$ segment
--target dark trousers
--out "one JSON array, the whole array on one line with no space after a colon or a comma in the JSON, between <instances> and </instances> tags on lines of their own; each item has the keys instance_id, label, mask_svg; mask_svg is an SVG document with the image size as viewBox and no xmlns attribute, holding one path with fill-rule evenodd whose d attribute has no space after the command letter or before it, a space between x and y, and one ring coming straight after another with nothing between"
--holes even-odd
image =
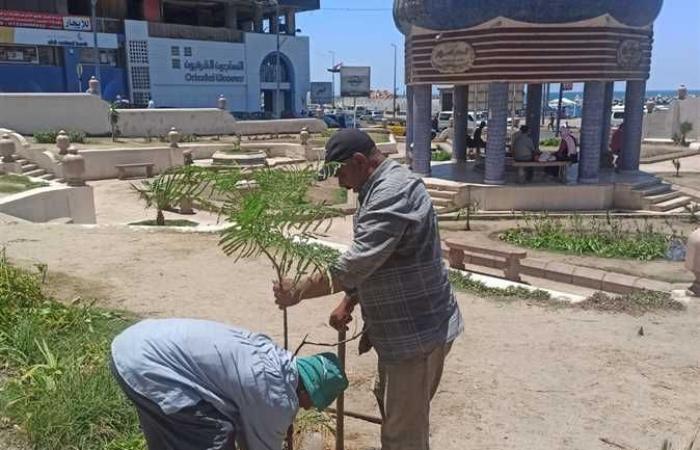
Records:
<instances>
[{"instance_id":1,"label":"dark trousers","mask_svg":"<svg viewBox=\"0 0 700 450\"><path fill-rule=\"evenodd\" d=\"M111 367L114 376L122 390L136 408L141 426L149 450L235 450L235 429L230 420L206 402L202 402L169 415L165 414L156 403L140 394L131 388L119 374L112 362Z\"/></svg>"}]
</instances>

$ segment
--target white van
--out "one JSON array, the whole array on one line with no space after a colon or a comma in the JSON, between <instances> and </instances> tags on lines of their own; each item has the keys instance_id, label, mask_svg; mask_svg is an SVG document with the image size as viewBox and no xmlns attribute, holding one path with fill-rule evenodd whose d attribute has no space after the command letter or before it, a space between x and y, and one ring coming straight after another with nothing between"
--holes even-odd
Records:
<instances>
[{"instance_id":1,"label":"white van","mask_svg":"<svg viewBox=\"0 0 700 450\"><path fill-rule=\"evenodd\" d=\"M625 106L615 106L612 108L611 119L611 127L616 128L620 126L624 122L625 116Z\"/></svg>"},{"instance_id":2,"label":"white van","mask_svg":"<svg viewBox=\"0 0 700 450\"><path fill-rule=\"evenodd\" d=\"M449 127L449 120L453 118L453 111L444 111L439 113L438 118L438 132L440 132ZM468 130L473 131L478 125L475 120L475 113L470 111L468 114L468 122L467 126Z\"/></svg>"}]
</instances>

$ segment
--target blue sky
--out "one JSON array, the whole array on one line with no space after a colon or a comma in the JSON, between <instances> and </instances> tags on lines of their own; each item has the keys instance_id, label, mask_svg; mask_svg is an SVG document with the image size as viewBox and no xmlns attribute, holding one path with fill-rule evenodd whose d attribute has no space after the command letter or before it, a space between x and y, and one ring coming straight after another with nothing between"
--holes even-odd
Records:
<instances>
[{"instance_id":1,"label":"blue sky","mask_svg":"<svg viewBox=\"0 0 700 450\"><path fill-rule=\"evenodd\" d=\"M393 50L391 42L399 46L398 69L399 90L403 92L403 37L395 28L391 11L393 0L321 0L322 10L300 14L296 22L303 34L311 37L311 71L312 81L330 81L330 75L326 70L331 64L332 57L330 51L336 51L336 61L351 65L368 65L372 67L372 88L392 90L393 82ZM700 89L700 0L666 0L661 13L655 25L655 38L652 71L648 89L674 89L682 83L693 89Z\"/></svg>"}]
</instances>

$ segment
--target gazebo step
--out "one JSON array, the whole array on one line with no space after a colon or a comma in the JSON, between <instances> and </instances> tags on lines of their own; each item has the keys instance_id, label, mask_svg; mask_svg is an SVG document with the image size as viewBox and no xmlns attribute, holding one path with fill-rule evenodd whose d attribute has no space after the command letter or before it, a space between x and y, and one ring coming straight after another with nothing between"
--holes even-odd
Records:
<instances>
[{"instance_id":1,"label":"gazebo step","mask_svg":"<svg viewBox=\"0 0 700 450\"><path fill-rule=\"evenodd\" d=\"M40 167L36 164L30 163L26 164L23 164L22 166L22 170L25 172L27 172L35 170L39 168Z\"/></svg>"},{"instance_id":2,"label":"gazebo step","mask_svg":"<svg viewBox=\"0 0 700 450\"><path fill-rule=\"evenodd\" d=\"M648 179L635 183L632 187L636 190L641 190L643 191L647 189L662 183L662 180L656 177L649 177Z\"/></svg>"},{"instance_id":3,"label":"gazebo step","mask_svg":"<svg viewBox=\"0 0 700 450\"><path fill-rule=\"evenodd\" d=\"M653 205L649 208L653 211L660 211L664 212L683 207L686 205L691 203L691 198L685 196L681 196L664 202Z\"/></svg>"},{"instance_id":4,"label":"gazebo step","mask_svg":"<svg viewBox=\"0 0 700 450\"><path fill-rule=\"evenodd\" d=\"M654 185L649 186L639 189L634 189L640 192L643 196L647 197L662 194L668 192L672 190L672 188L670 184L663 183L659 183Z\"/></svg>"},{"instance_id":5,"label":"gazebo step","mask_svg":"<svg viewBox=\"0 0 700 450\"><path fill-rule=\"evenodd\" d=\"M436 206L441 207L445 207L454 206L454 202L452 199L438 198L432 198L433 204Z\"/></svg>"},{"instance_id":6,"label":"gazebo step","mask_svg":"<svg viewBox=\"0 0 700 450\"><path fill-rule=\"evenodd\" d=\"M424 183L429 190L434 190L447 191L458 192L461 186L460 184L452 181L432 178L430 179L424 179Z\"/></svg>"},{"instance_id":7,"label":"gazebo step","mask_svg":"<svg viewBox=\"0 0 700 450\"><path fill-rule=\"evenodd\" d=\"M447 190L429 189L428 190L429 195L433 198L443 198L454 199L457 193L456 191Z\"/></svg>"},{"instance_id":8,"label":"gazebo step","mask_svg":"<svg viewBox=\"0 0 700 450\"><path fill-rule=\"evenodd\" d=\"M660 194L647 196L644 197L645 202L648 202L648 204L656 204L664 202L682 196L681 192L672 190L668 190L670 191Z\"/></svg>"}]
</instances>

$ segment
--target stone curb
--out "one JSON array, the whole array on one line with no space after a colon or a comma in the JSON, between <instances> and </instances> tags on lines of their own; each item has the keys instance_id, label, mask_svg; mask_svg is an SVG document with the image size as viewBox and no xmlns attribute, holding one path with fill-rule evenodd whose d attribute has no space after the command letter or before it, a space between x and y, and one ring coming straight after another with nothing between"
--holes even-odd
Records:
<instances>
[{"instance_id":1,"label":"stone curb","mask_svg":"<svg viewBox=\"0 0 700 450\"><path fill-rule=\"evenodd\" d=\"M675 288L671 283L596 269L557 262L550 262L529 258L521 261L521 273L526 275L598 290L619 294L626 294L641 290L648 290L666 292L670 292Z\"/></svg>"}]
</instances>

